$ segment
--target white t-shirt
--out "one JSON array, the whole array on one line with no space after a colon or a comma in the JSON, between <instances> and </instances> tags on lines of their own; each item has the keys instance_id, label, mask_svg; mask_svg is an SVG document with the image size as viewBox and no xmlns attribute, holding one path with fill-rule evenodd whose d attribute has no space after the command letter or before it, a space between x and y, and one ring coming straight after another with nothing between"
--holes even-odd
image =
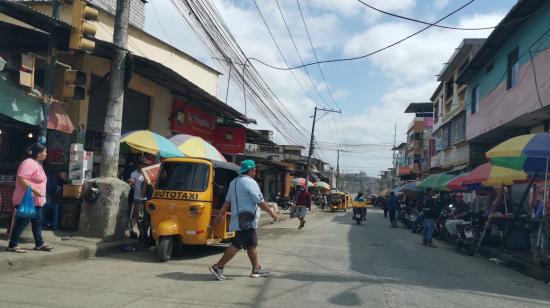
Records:
<instances>
[{"instance_id":1,"label":"white t-shirt","mask_svg":"<svg viewBox=\"0 0 550 308\"><path fill-rule=\"evenodd\" d=\"M146 196L144 195L144 191L143 187L145 180L144 176L143 175L140 171L136 170L134 171L133 171L130 178L134 184L134 200L146 200Z\"/></svg>"}]
</instances>

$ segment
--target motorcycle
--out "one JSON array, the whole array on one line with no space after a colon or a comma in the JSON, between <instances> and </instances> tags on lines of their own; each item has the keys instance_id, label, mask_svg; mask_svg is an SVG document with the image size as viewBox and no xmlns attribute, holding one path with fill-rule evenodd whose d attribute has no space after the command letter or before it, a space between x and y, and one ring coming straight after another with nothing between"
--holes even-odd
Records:
<instances>
[{"instance_id":1,"label":"motorcycle","mask_svg":"<svg viewBox=\"0 0 550 308\"><path fill-rule=\"evenodd\" d=\"M443 209L440 214L438 218L436 219L434 229L434 235L432 236L436 237L441 240L446 241L449 239L450 235L448 231L446 230L445 226L445 222L451 218L451 215L453 206L454 205L450 204L447 209Z\"/></svg>"},{"instance_id":2,"label":"motorcycle","mask_svg":"<svg viewBox=\"0 0 550 308\"><path fill-rule=\"evenodd\" d=\"M466 221L461 224L457 225L457 232L458 230L456 241L456 250L465 249L468 255L473 256L477 248L478 243L480 238L480 233L478 229L473 226L471 222Z\"/></svg>"},{"instance_id":3,"label":"motorcycle","mask_svg":"<svg viewBox=\"0 0 550 308\"><path fill-rule=\"evenodd\" d=\"M365 220L366 212L366 208L358 208L354 207L353 210L353 218L356 222L357 225L361 224L362 221Z\"/></svg>"},{"instance_id":4,"label":"motorcycle","mask_svg":"<svg viewBox=\"0 0 550 308\"><path fill-rule=\"evenodd\" d=\"M290 208L291 208L292 204L289 199L288 197L283 197L277 196L274 198L274 202L277 203L278 207L282 209L282 210L286 210Z\"/></svg>"},{"instance_id":5,"label":"motorcycle","mask_svg":"<svg viewBox=\"0 0 550 308\"><path fill-rule=\"evenodd\" d=\"M422 212L418 213L413 213L411 214L412 230L411 232L414 233L422 233L422 232L424 228L424 221L422 216Z\"/></svg>"}]
</instances>

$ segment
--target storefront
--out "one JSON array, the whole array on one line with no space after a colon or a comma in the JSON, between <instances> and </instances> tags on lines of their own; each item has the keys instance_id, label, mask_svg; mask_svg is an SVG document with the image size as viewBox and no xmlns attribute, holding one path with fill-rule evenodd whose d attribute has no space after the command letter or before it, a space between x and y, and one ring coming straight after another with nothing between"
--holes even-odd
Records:
<instances>
[{"instance_id":1,"label":"storefront","mask_svg":"<svg viewBox=\"0 0 550 308\"><path fill-rule=\"evenodd\" d=\"M246 128L240 125L235 125L218 123L218 116L215 114L188 102L181 98L175 97L172 106L171 123L170 128L174 134L186 134L200 137L214 146L225 156L227 160L235 162L235 156L244 153L246 139L247 133Z\"/></svg>"}]
</instances>

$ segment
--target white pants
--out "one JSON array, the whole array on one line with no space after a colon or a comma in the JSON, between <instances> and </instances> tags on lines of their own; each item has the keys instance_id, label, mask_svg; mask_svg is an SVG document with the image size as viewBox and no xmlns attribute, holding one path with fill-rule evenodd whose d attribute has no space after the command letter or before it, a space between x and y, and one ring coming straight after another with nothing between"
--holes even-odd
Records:
<instances>
[{"instance_id":1,"label":"white pants","mask_svg":"<svg viewBox=\"0 0 550 308\"><path fill-rule=\"evenodd\" d=\"M462 224L466 221L464 220L458 219L460 220L447 220L445 223L445 227L450 234L452 235L456 235L458 232L457 230L457 226Z\"/></svg>"}]
</instances>

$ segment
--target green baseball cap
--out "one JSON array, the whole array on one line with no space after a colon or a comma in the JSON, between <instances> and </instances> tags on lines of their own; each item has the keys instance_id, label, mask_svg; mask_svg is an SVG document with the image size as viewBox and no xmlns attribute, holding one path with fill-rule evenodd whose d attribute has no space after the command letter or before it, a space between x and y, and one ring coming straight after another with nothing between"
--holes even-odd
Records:
<instances>
[{"instance_id":1,"label":"green baseball cap","mask_svg":"<svg viewBox=\"0 0 550 308\"><path fill-rule=\"evenodd\" d=\"M241 166L240 173L243 174L251 170L256 168L256 165L254 161L252 160L244 160L241 162Z\"/></svg>"}]
</instances>

